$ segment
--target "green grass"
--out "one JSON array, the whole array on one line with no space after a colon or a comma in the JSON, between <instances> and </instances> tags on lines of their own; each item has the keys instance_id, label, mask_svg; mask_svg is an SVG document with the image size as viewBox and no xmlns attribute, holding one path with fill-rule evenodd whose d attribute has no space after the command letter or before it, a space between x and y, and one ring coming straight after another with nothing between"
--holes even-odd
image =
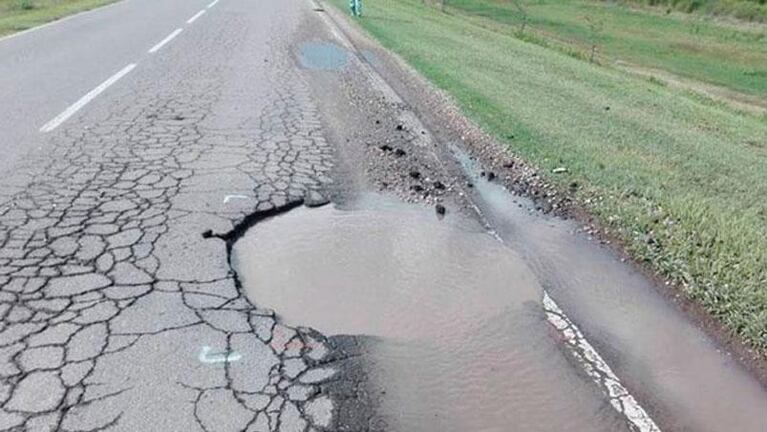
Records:
<instances>
[{"instance_id":1,"label":"green grass","mask_svg":"<svg viewBox=\"0 0 767 432\"><path fill-rule=\"evenodd\" d=\"M472 23L460 16L444 14L415 0L371 0L366 3L366 16L358 22L385 46L396 52L439 87L452 94L464 112L545 173L561 165L570 172L546 177L564 190L573 180L581 186L575 196L605 225L622 237L631 253L679 285L730 329L762 353L767 353L767 119L740 114L724 106L569 56ZM346 9L345 0L330 0L339 8Z\"/></svg>"},{"instance_id":2,"label":"green grass","mask_svg":"<svg viewBox=\"0 0 767 432\"><path fill-rule=\"evenodd\" d=\"M599 54L609 62L622 61L645 68L663 69L680 76L728 88L742 93L767 99L767 25L746 25L741 29L731 24L723 24L704 17L688 17L681 15L665 15L647 11L633 10L619 4L581 0L519 0L527 14L529 33L587 55L593 43L597 45ZM454 12L485 18L506 27L509 31L517 31L521 28L522 14L509 0L446 0ZM589 20L597 24L597 32L589 24Z\"/></svg>"},{"instance_id":3,"label":"green grass","mask_svg":"<svg viewBox=\"0 0 767 432\"><path fill-rule=\"evenodd\" d=\"M714 15L727 15L746 20L759 21L767 21L767 0L623 0L629 3L634 3L651 6L664 7L668 10L677 10L690 13L695 12L701 12Z\"/></svg>"},{"instance_id":4,"label":"green grass","mask_svg":"<svg viewBox=\"0 0 767 432\"><path fill-rule=\"evenodd\" d=\"M9 34L24 30L76 13L116 1L117 0L0 0L0 36Z\"/></svg>"}]
</instances>

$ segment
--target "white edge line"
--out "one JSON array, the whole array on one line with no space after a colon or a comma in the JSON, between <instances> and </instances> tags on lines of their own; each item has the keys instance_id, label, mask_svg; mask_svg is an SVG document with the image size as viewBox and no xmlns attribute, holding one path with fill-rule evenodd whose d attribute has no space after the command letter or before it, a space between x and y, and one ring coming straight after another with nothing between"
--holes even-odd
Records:
<instances>
[{"instance_id":1,"label":"white edge line","mask_svg":"<svg viewBox=\"0 0 767 432\"><path fill-rule=\"evenodd\" d=\"M543 305L549 322L561 331L555 318L559 316L564 319L570 329L574 331L573 337L567 341L572 346L578 346L600 368L600 372L604 373L610 381L611 386L608 390L611 405L637 430L641 432L660 432L660 428L656 425L652 419L621 383L619 379L593 346L589 343L577 327L565 314L544 289L543 296ZM352 51L356 51L356 49L340 30L334 20L326 14L321 14L322 19L339 42ZM387 86L389 85L376 73L368 68L364 68L373 80L380 81ZM504 244L504 241L497 233L493 232L494 237ZM318 5L317 0L308 0L313 4ZM588 374L587 365L584 362L583 366ZM602 387L601 382L596 382L597 386ZM589 374L594 379L593 374Z\"/></svg>"},{"instance_id":2,"label":"white edge line","mask_svg":"<svg viewBox=\"0 0 767 432\"><path fill-rule=\"evenodd\" d=\"M219 0L214 0L209 4L208 4L207 8L211 8L217 4Z\"/></svg>"},{"instance_id":3,"label":"white edge line","mask_svg":"<svg viewBox=\"0 0 767 432\"><path fill-rule=\"evenodd\" d=\"M204 9L196 13L196 14L186 21L188 23L186 24L191 24L195 21L207 11Z\"/></svg>"},{"instance_id":4,"label":"white edge line","mask_svg":"<svg viewBox=\"0 0 767 432\"><path fill-rule=\"evenodd\" d=\"M125 67L92 90L60 114L41 127L40 132L45 133L52 131L92 100L136 67L135 63Z\"/></svg>"},{"instance_id":5,"label":"white edge line","mask_svg":"<svg viewBox=\"0 0 767 432\"><path fill-rule=\"evenodd\" d=\"M121 1L117 1L113 3L107 4L70 15L23 30L0 37L0 42L2 42L17 37L61 23L80 17L84 15L110 8L119 4L123 3L128 0Z\"/></svg>"},{"instance_id":6,"label":"white edge line","mask_svg":"<svg viewBox=\"0 0 767 432\"><path fill-rule=\"evenodd\" d=\"M177 36L184 30L180 28L179 28L175 30L165 38L158 43L149 50L148 53L154 53L160 50L164 45L168 43Z\"/></svg>"},{"instance_id":7,"label":"white edge line","mask_svg":"<svg viewBox=\"0 0 767 432\"><path fill-rule=\"evenodd\" d=\"M587 373L605 393L613 407L639 432L661 432L659 428L647 413L623 385L620 380L607 363L585 337L580 330L549 295L544 289L542 301L548 322L562 335L576 357L583 365Z\"/></svg>"}]
</instances>

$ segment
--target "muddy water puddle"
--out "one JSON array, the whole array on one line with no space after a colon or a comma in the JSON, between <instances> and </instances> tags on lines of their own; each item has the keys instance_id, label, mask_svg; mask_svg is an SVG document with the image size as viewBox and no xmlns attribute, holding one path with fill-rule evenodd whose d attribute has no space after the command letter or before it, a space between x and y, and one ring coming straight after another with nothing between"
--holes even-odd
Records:
<instances>
[{"instance_id":1,"label":"muddy water puddle","mask_svg":"<svg viewBox=\"0 0 767 432\"><path fill-rule=\"evenodd\" d=\"M288 324L309 326L328 334L351 334L369 338L370 384L379 397L378 418L373 430L404 431L601 431L626 430L625 424L593 384L569 360L554 336L541 309L542 288L522 257L492 238L475 222L452 215L439 222L432 211L397 205L367 204L344 210L328 206L317 209L300 208L256 225L234 245L234 264L253 303L275 309Z\"/></svg>"},{"instance_id":2,"label":"muddy water puddle","mask_svg":"<svg viewBox=\"0 0 767 432\"><path fill-rule=\"evenodd\" d=\"M767 431L767 391L736 361L726 354L686 317L666 300L649 280L626 263L621 263L614 254L574 232L577 227L570 222L537 214L528 200L510 195L501 185L480 178L481 168L464 153L453 148L454 154L474 181L474 199L487 219L510 248L516 250L556 301L581 328L622 380L641 401L664 431L721 431L760 432Z\"/></svg>"}]
</instances>

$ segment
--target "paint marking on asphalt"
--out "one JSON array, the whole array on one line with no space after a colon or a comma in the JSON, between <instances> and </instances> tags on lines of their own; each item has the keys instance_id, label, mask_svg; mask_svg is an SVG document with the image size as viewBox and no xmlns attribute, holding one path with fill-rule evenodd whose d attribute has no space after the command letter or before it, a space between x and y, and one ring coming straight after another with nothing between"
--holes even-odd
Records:
<instances>
[{"instance_id":1,"label":"paint marking on asphalt","mask_svg":"<svg viewBox=\"0 0 767 432\"><path fill-rule=\"evenodd\" d=\"M168 43L177 36L184 30L180 28L175 30L165 38L158 43L149 50L148 53L154 53L160 50L162 47Z\"/></svg>"},{"instance_id":2,"label":"paint marking on asphalt","mask_svg":"<svg viewBox=\"0 0 767 432\"><path fill-rule=\"evenodd\" d=\"M624 416L637 432L661 432L659 428L647 413L622 384L617 376L606 362L586 339L580 330L548 294L544 289L543 296L543 305L548 321L564 338L565 343L569 346L573 354L584 367L587 374L597 383L602 383L603 390L614 408Z\"/></svg>"},{"instance_id":3,"label":"paint marking on asphalt","mask_svg":"<svg viewBox=\"0 0 767 432\"><path fill-rule=\"evenodd\" d=\"M223 200L223 203L226 204L232 200L237 199L248 199L248 197L244 195L226 195Z\"/></svg>"},{"instance_id":4,"label":"paint marking on asphalt","mask_svg":"<svg viewBox=\"0 0 767 432\"><path fill-rule=\"evenodd\" d=\"M203 346L199 354L198 358L200 362L205 363L228 363L237 361L242 358L241 354L234 351L213 352L212 348L208 346Z\"/></svg>"},{"instance_id":5,"label":"paint marking on asphalt","mask_svg":"<svg viewBox=\"0 0 767 432\"><path fill-rule=\"evenodd\" d=\"M595 383L605 393L614 409L620 413L630 425L631 429L640 432L662 432L659 428L638 402L621 383L618 377L576 326L544 289L542 301L548 322L558 330L564 337L574 356L578 358L583 368ZM377 88L396 100L402 100L389 84L374 70L364 62L364 58L341 30L335 20L326 13L322 13L321 18L336 38L344 47L357 54L357 59L362 69L371 81L375 83ZM481 210L474 202L470 203L491 233L499 242L506 243L503 239L492 227ZM318 0L309 0L315 8L320 7ZM421 122L418 118L414 116L415 120Z\"/></svg>"},{"instance_id":6,"label":"paint marking on asphalt","mask_svg":"<svg viewBox=\"0 0 767 432\"><path fill-rule=\"evenodd\" d=\"M191 24L195 21L207 11L204 9L196 13L196 14L186 21L188 23L186 24Z\"/></svg>"},{"instance_id":7,"label":"paint marking on asphalt","mask_svg":"<svg viewBox=\"0 0 767 432\"><path fill-rule=\"evenodd\" d=\"M211 8L217 4L219 0L213 0L207 7L207 8Z\"/></svg>"},{"instance_id":8,"label":"paint marking on asphalt","mask_svg":"<svg viewBox=\"0 0 767 432\"><path fill-rule=\"evenodd\" d=\"M127 74L136 67L136 64L130 64L109 78L84 96L60 114L41 127L40 132L46 133L53 130L64 122L70 117L100 94Z\"/></svg>"}]
</instances>

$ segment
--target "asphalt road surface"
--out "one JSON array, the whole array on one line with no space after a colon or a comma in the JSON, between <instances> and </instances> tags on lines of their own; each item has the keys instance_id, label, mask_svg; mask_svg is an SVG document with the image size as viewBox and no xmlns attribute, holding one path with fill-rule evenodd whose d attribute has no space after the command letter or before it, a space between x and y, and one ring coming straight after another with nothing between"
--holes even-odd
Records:
<instances>
[{"instance_id":1,"label":"asphalt road surface","mask_svg":"<svg viewBox=\"0 0 767 432\"><path fill-rule=\"evenodd\" d=\"M398 430L390 409L423 409L423 417L402 423L418 430L463 430L496 417L483 414L483 399L461 412L462 388L444 387L431 403L417 391L394 403L385 396L386 373L400 373L385 363L376 375L366 352L382 352L379 339L319 333L310 322L285 324L279 314L248 299L231 261L232 248L248 229L265 218L301 204L347 203L371 190L417 204L431 212L435 203L448 206L448 216L473 213L482 205L469 201L465 178L453 171L432 144L436 138L397 94L366 62L377 63L373 51L356 51L335 21L314 2L302 0L127 0L0 41L0 421L0 430L61 431L281 431ZM519 335L535 360L509 377L538 382L527 389L516 382L510 399L480 389L473 394L497 400L496 415L509 403L520 412L538 415L493 430L560 430L578 430L689 430L740 416L737 430L758 430L765 392L739 367L723 357L706 337L676 315L664 321L682 329L663 340L701 361L690 363L693 371L725 365L710 386L737 394L729 405L714 395L694 398L694 376L677 370L670 393L662 381L643 381L653 367L634 346L637 337L655 340L658 334L616 324L596 332L603 347L616 343L603 358L537 281L523 286L529 298L508 301L538 308L524 317L532 330ZM528 264L526 253L518 253L508 266L532 280L562 267ZM601 319L596 307L580 309L579 324ZM648 309L665 309L653 294L641 294ZM607 279L624 277L626 270L595 271ZM440 370L424 364L415 369L415 378ZM689 408L698 406L714 414L704 420ZM472 419L459 426L445 421L460 416ZM454 413L433 424L441 409ZM631 282L632 289L645 290L645 284ZM460 351L471 365L477 357ZM686 361L680 353L674 367Z\"/></svg>"}]
</instances>

